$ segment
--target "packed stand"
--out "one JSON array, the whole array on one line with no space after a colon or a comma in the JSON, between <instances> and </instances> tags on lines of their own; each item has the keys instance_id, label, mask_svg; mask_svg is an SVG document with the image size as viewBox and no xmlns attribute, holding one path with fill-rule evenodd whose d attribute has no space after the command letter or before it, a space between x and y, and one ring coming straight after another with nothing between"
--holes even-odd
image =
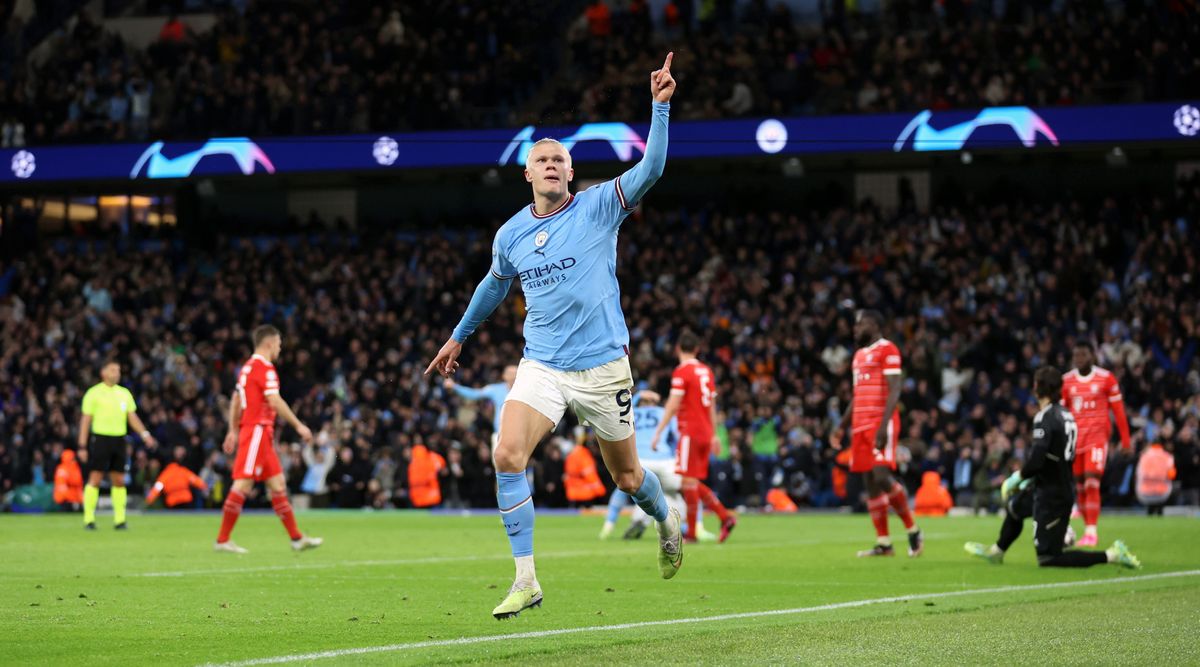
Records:
<instances>
[{"instance_id":1,"label":"packed stand","mask_svg":"<svg viewBox=\"0 0 1200 667\"><path fill-rule=\"evenodd\" d=\"M204 137L215 135L287 135L497 126L509 123L509 114L554 71L538 60L545 49L558 48L545 28L566 20L573 3L547 12L543 5L529 1L467 4L412 0L390 4L299 1L285 3L249 2L243 14L231 9L219 11L214 28L196 35L177 15L167 17L157 40L145 50L136 50L84 12L68 33L58 35L53 55L37 68L13 62L0 78L0 121L5 125L5 145Z\"/></svg>"},{"instance_id":2,"label":"packed stand","mask_svg":"<svg viewBox=\"0 0 1200 667\"><path fill-rule=\"evenodd\" d=\"M1009 205L938 209L930 215L883 212L871 204L819 214L648 209L625 223L619 248L621 281L635 377L661 392L668 388L674 339L685 326L701 333L718 382L720 412L729 458L715 466L710 482L731 502L758 506L771 488L782 488L802 505L854 504L856 493L828 437L850 394L851 322L855 308L876 307L888 316L886 334L900 345L904 358L902 477L914 489L924 473L936 473L959 505L995 509L998 485L1029 448L1032 370L1045 362L1066 369L1072 342L1094 341L1100 359L1120 380L1138 449L1157 441L1175 453L1183 499L1194 504L1200 483L1200 365L1195 288L1200 231L1200 178L1184 182L1180 205L1105 201L1092 208L1070 199L1048 207ZM53 478L54 466L75 441L81 394L95 381L101 360L113 354L124 363L125 380L161 447L148 452L132 437L131 488L143 493L172 458L200 474L211 506L227 486L228 461L221 451L227 404L239 365L249 356L249 330L270 321L283 329L282 393L317 434L317 446L303 448L288 427L278 432L289 487L315 505L346 507L412 507L414 485L435 481L441 505L495 506L489 444L496 405L462 400L422 372L455 323L489 261L490 229L450 237L433 233L234 240L212 255L165 240L121 247L61 242L0 270L0 491ZM457 381L473 387L499 381L501 368L520 358L521 299L513 294L469 343ZM561 507L564 455L582 441L566 422L539 450L533 466L539 504ZM1131 503L1130 459L1113 451L1104 484L1107 503Z\"/></svg>"},{"instance_id":3,"label":"packed stand","mask_svg":"<svg viewBox=\"0 0 1200 667\"><path fill-rule=\"evenodd\" d=\"M766 0L701 2L670 0L659 13L645 0L622 3L592 0L570 30L571 75L555 78L552 101L543 107L543 119L564 123L648 118L649 106L644 104L646 73L657 67L667 49L676 51L675 74L685 95L676 103L673 118L692 119L904 111L1013 105L1050 106L1188 99L1200 96L1200 25L1194 4L1168 2L1159 8L1132 1L1116 6L1071 1L1055 13L1030 3L891 2L883 16L846 14L844 2L828 3L828 13L818 17L794 16L787 5Z\"/></svg>"}]
</instances>

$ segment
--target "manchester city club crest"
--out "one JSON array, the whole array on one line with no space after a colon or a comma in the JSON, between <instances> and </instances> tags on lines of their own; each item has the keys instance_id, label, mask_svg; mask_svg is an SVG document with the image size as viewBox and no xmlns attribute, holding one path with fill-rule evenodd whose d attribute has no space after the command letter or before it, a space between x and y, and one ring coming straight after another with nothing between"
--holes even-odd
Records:
<instances>
[{"instance_id":1,"label":"manchester city club crest","mask_svg":"<svg viewBox=\"0 0 1200 667\"><path fill-rule=\"evenodd\" d=\"M542 248L546 243L548 239L549 235L547 231L543 230L537 233L535 237L535 246L538 248Z\"/></svg>"}]
</instances>

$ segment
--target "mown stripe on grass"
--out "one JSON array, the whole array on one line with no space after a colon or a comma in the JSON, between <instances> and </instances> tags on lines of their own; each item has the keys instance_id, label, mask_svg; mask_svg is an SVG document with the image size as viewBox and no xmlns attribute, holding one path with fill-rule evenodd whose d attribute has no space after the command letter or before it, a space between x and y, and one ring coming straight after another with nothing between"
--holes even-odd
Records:
<instances>
[{"instance_id":1,"label":"mown stripe on grass","mask_svg":"<svg viewBox=\"0 0 1200 667\"><path fill-rule=\"evenodd\" d=\"M1138 582L1200 575L1200 569L1153 574L1052 583L1020 585L885 597L850 601L805 607L725 614L720 615L535 631L365 647L349 648L253 659L205 666L210 667L250 667L259 665L282 664L370 654L406 651L419 649L469 645L492 642L534 639L574 634L607 632L663 626L705 623L840 610L884 604L980 595L998 594Z\"/></svg>"}]
</instances>

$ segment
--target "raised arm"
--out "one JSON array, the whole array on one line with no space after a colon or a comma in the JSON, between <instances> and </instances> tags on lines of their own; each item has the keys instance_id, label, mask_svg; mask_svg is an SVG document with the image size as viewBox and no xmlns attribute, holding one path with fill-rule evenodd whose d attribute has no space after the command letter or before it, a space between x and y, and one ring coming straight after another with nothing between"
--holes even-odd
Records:
<instances>
[{"instance_id":1,"label":"raised arm","mask_svg":"<svg viewBox=\"0 0 1200 667\"><path fill-rule=\"evenodd\" d=\"M668 54L662 68L650 74L650 83L653 99L653 110L650 130L647 139L645 152L641 160L617 179L618 194L621 199L621 204L627 209L632 209L641 199L662 174L665 167L668 139L669 102L675 90L676 85L670 71L674 52Z\"/></svg>"}]
</instances>

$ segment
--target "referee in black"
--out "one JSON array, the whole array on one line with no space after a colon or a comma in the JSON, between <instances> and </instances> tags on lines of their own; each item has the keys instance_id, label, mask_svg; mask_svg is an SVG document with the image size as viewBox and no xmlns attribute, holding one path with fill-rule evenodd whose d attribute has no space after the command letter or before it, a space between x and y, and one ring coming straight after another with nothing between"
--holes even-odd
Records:
<instances>
[{"instance_id":1,"label":"referee in black","mask_svg":"<svg viewBox=\"0 0 1200 667\"><path fill-rule=\"evenodd\" d=\"M86 452L89 475L84 491L84 520L86 529L95 531L95 512L98 502L101 483L105 472L109 472L115 529L122 530L126 528L127 493L124 480L127 460L126 437L129 425L133 426L145 444L152 449L156 447L156 442L136 413L136 403L128 389L118 384L122 371L118 362L110 359L104 362L100 372L102 381L93 386L85 393L82 403L82 414L78 439L79 451Z\"/></svg>"}]
</instances>

